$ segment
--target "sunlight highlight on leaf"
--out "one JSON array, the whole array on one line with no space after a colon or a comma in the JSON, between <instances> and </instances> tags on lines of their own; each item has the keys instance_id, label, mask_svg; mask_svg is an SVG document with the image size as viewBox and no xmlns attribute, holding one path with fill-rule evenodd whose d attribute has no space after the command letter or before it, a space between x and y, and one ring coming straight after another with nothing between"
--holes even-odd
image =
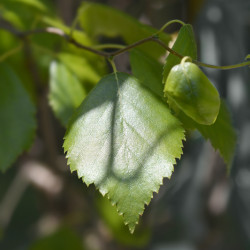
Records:
<instances>
[{"instance_id":1,"label":"sunlight highlight on leaf","mask_svg":"<svg viewBox=\"0 0 250 250\"><path fill-rule=\"evenodd\" d=\"M118 212L123 215L125 224L129 226L130 232L134 231L135 226L144 210L144 206L150 202L154 192L158 191L164 177L170 178L176 158L180 158L182 151L182 141L184 137L184 131L179 121L171 113L168 107L133 77L124 73L117 73L118 84L114 73L103 78L78 109L67 131L64 144L64 148L72 171L77 171L78 175L87 185L94 183L103 195L107 195L112 204L116 205Z\"/></svg>"}]
</instances>

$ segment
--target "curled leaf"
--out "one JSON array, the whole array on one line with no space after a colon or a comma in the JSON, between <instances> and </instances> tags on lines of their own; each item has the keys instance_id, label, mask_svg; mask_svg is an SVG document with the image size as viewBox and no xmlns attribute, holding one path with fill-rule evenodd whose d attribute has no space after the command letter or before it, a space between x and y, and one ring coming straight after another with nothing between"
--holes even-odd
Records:
<instances>
[{"instance_id":1,"label":"curled leaf","mask_svg":"<svg viewBox=\"0 0 250 250\"><path fill-rule=\"evenodd\" d=\"M194 64L189 62L185 62L180 64L173 67L170 72L165 85L164 92L168 99L169 104L172 108L172 106L177 107L199 124L210 125L215 122L219 112L220 106L220 99L219 94L217 90L214 86L208 79L204 73Z\"/></svg>"}]
</instances>

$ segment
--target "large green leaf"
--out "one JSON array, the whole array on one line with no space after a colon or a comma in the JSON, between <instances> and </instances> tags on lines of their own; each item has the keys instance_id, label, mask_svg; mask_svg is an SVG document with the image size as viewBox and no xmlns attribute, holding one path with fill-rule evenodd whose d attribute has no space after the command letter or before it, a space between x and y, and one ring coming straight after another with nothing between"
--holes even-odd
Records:
<instances>
[{"instance_id":1,"label":"large green leaf","mask_svg":"<svg viewBox=\"0 0 250 250\"><path fill-rule=\"evenodd\" d=\"M80 104L83 100L86 95L86 91L76 76L63 64L59 62L55 61L51 63L50 70L50 84L49 101L55 114L61 122L66 128L68 122L74 111Z\"/></svg>"},{"instance_id":2,"label":"large green leaf","mask_svg":"<svg viewBox=\"0 0 250 250\"><path fill-rule=\"evenodd\" d=\"M83 102L75 114L67 131L64 144L64 148L72 171L77 171L78 175L87 185L94 183L103 195L107 195L111 202L116 205L118 212L123 215L125 223L129 226L130 231L133 232L136 224L138 223L139 215L143 213L144 206L150 202L153 192L157 192L164 176L170 178L176 158L180 158L182 151L182 141L184 137L184 131L178 120L172 115L167 106L133 77L124 73L110 74L102 79L95 88Z\"/></svg>"},{"instance_id":3,"label":"large green leaf","mask_svg":"<svg viewBox=\"0 0 250 250\"><path fill-rule=\"evenodd\" d=\"M34 106L30 100L29 96L25 89L13 70L8 66L4 64L0 64L0 116L1 120L0 125L0 170L4 171L16 160L17 156L21 154L24 150L28 149L31 144L34 137L36 123L34 115L35 115L35 110Z\"/></svg>"},{"instance_id":4,"label":"large green leaf","mask_svg":"<svg viewBox=\"0 0 250 250\"><path fill-rule=\"evenodd\" d=\"M137 49L134 49L130 51L130 62L133 75L138 79L147 87L154 93L163 98L162 72L162 66L159 62Z\"/></svg>"},{"instance_id":5,"label":"large green leaf","mask_svg":"<svg viewBox=\"0 0 250 250\"><path fill-rule=\"evenodd\" d=\"M193 59L197 59L197 49L194 35L192 26L189 24L185 24L187 25L183 25L179 31L177 38L172 48L175 51L184 56L188 56L192 58ZM172 54L169 54L167 58L164 66L163 77L163 83L164 85L166 81L169 73L173 66L177 65L181 62L180 58Z\"/></svg>"},{"instance_id":6,"label":"large green leaf","mask_svg":"<svg viewBox=\"0 0 250 250\"><path fill-rule=\"evenodd\" d=\"M93 3L85 2L82 6L79 11L79 17L80 23L83 28L90 36L95 37L102 35L110 37L122 37L128 45L135 42L154 34L157 30L147 25L142 24L134 18L122 12L104 5ZM145 53L149 54L153 57L157 58L161 55L165 53L165 49L159 46L152 42L139 46ZM167 44L172 38L166 33L162 33L158 36Z\"/></svg>"}]
</instances>

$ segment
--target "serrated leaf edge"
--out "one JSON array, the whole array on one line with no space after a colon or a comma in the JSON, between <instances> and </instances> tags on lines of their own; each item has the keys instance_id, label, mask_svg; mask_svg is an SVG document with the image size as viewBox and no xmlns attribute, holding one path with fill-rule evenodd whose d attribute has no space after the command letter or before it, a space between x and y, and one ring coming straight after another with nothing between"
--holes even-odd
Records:
<instances>
[{"instance_id":1,"label":"serrated leaf edge","mask_svg":"<svg viewBox=\"0 0 250 250\"><path fill-rule=\"evenodd\" d=\"M109 196L109 192L103 193L100 189L94 182L88 183L84 180L84 176L79 176L77 169L73 167L70 161L69 149L66 149L63 145L64 151L65 154L66 152L67 165L71 166L70 167L71 173L76 172L79 180L80 178L86 186L89 187L89 185L94 184L95 187L102 195L104 197L106 196L112 205L113 206L115 207L118 214L122 216L124 220L124 224L128 226L131 233L131 234L135 231L135 226L131 227L130 227L128 222L125 219L124 215L125 213L120 211L117 206L119 203L112 200L113 199ZM155 190L151 190L151 195L149 200L148 201L144 200L143 208L142 212L139 213L139 217L142 216L143 212L145 211L145 207L149 204L152 199L154 195L154 193L158 193L160 188L163 184L163 179L166 178L171 179L172 174L174 171L174 166L177 164L176 159L180 159L183 154L183 150L184 144L183 146L183 141L186 141L185 131L184 127L182 131L183 135L181 139L181 145L179 155L175 157L174 158L172 165L173 167L171 171L171 175L169 176L162 176L162 178L160 183L156 183L156 186ZM137 225L139 222L139 218L135 223ZM67 137L67 134L64 138L65 141Z\"/></svg>"}]
</instances>

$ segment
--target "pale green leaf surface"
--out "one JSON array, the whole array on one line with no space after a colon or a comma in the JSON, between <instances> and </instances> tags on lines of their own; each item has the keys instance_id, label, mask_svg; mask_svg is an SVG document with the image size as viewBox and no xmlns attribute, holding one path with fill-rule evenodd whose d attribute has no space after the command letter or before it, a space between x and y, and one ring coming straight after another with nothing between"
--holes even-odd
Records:
<instances>
[{"instance_id":1,"label":"pale green leaf surface","mask_svg":"<svg viewBox=\"0 0 250 250\"><path fill-rule=\"evenodd\" d=\"M0 11L3 19L7 21L13 25L15 27L20 28L18 29L23 29L24 27L23 23L20 17L13 11L8 10L2 6L1 5L0 3Z\"/></svg>"},{"instance_id":2,"label":"pale green leaf surface","mask_svg":"<svg viewBox=\"0 0 250 250\"><path fill-rule=\"evenodd\" d=\"M138 79L139 79L142 84L149 88L152 92L161 97L163 97L162 73L162 66L159 62L137 49L134 49L130 51L130 62L133 75Z\"/></svg>"},{"instance_id":3,"label":"pale green leaf surface","mask_svg":"<svg viewBox=\"0 0 250 250\"><path fill-rule=\"evenodd\" d=\"M59 62L55 61L50 64L50 79L49 84L50 88L49 93L49 101L52 108L55 114L61 122L66 128L68 122L74 111L80 104L86 96L86 92L84 88L76 76L63 64Z\"/></svg>"},{"instance_id":4,"label":"pale green leaf surface","mask_svg":"<svg viewBox=\"0 0 250 250\"><path fill-rule=\"evenodd\" d=\"M62 30L67 34L69 35L71 30L70 27L66 26L60 19L48 17L49 16L43 16L41 19L41 21L47 25L58 28ZM84 44L84 45L88 46L92 45L92 41L90 39L83 31L75 30L73 32L73 38L80 43Z\"/></svg>"},{"instance_id":5,"label":"pale green leaf surface","mask_svg":"<svg viewBox=\"0 0 250 250\"><path fill-rule=\"evenodd\" d=\"M44 12L48 11L47 7L41 2L43 1L35 0L2 0L3 2L3 4L7 4L8 7L9 3L11 5L17 5L17 8L19 4L24 6L26 7L30 7L34 8L39 11Z\"/></svg>"},{"instance_id":6,"label":"pale green leaf surface","mask_svg":"<svg viewBox=\"0 0 250 250\"><path fill-rule=\"evenodd\" d=\"M70 60L69 64L75 63L80 66L75 66L75 68L81 68L77 70L79 72L78 75L85 79L84 75L85 76L89 76L88 71L92 75L98 73L102 75L106 74L107 69L106 68L106 64L105 59L97 55L86 50L81 49L72 44L68 43L62 44L66 47L64 48L67 52L68 55L73 55L65 58L68 62ZM66 26L60 19L43 16L41 20L44 24L54 27L56 27L64 31L66 34L71 35L73 39L77 41L77 42L86 46L93 46L94 42L86 33L86 32L75 29L74 28L71 34L71 27ZM88 65L86 70L85 64L92 65L90 70ZM97 81L95 78L95 84Z\"/></svg>"},{"instance_id":7,"label":"pale green leaf surface","mask_svg":"<svg viewBox=\"0 0 250 250\"><path fill-rule=\"evenodd\" d=\"M189 24L185 24L187 25L183 25L179 31L177 38L172 48L175 51L184 56L188 56L196 60L197 58L197 49L194 35L192 26ZM169 54L167 58L164 66L163 75L163 84L165 84L169 73L173 66L177 65L181 62L180 58L172 54Z\"/></svg>"},{"instance_id":8,"label":"pale green leaf surface","mask_svg":"<svg viewBox=\"0 0 250 250\"><path fill-rule=\"evenodd\" d=\"M49 10L47 8L46 5L43 4L42 1L34 0L7 0L10 2L17 4L21 4L31 7L35 8L40 11L45 12Z\"/></svg>"},{"instance_id":9,"label":"pale green leaf surface","mask_svg":"<svg viewBox=\"0 0 250 250\"><path fill-rule=\"evenodd\" d=\"M110 37L122 37L128 45L130 44L152 35L157 31L157 30L150 26L142 24L134 18L122 12L104 5L93 3L85 2L82 6L79 11L79 17L80 23L82 27L90 36L95 37L102 35ZM151 55L152 57L157 58L166 52L164 51L166 50L152 42L145 44L140 46L140 49L144 52ZM171 39L169 35L165 33L161 33L159 36L161 40L162 40L167 44Z\"/></svg>"},{"instance_id":10,"label":"pale green leaf surface","mask_svg":"<svg viewBox=\"0 0 250 250\"><path fill-rule=\"evenodd\" d=\"M100 75L89 62L89 61L84 58L83 57L68 53L61 53L59 54L58 55L58 59L62 62L74 73L75 73L78 78L83 81L88 81L94 84L100 80Z\"/></svg>"},{"instance_id":11,"label":"pale green leaf surface","mask_svg":"<svg viewBox=\"0 0 250 250\"><path fill-rule=\"evenodd\" d=\"M118 212L123 215L125 224L128 224L130 231L133 232L136 224L138 223L139 215L143 213L144 206L150 202L153 192L157 192L164 176L170 178L176 158L180 158L182 151L182 141L184 137L184 131L178 120L170 113L169 108L133 77L124 73L110 74L102 79L77 110L67 130L64 145L71 171L77 171L78 175L87 185L94 183L103 195L107 195L112 204L116 205Z\"/></svg>"},{"instance_id":12,"label":"pale green leaf surface","mask_svg":"<svg viewBox=\"0 0 250 250\"><path fill-rule=\"evenodd\" d=\"M33 104L30 100L29 96L22 84L16 75L11 69L11 68L4 64L0 64L0 120L1 118L0 127L0 171L5 171L16 159L21 153L29 148L33 140L35 132L36 124L35 117L35 109Z\"/></svg>"},{"instance_id":13,"label":"pale green leaf surface","mask_svg":"<svg viewBox=\"0 0 250 250\"><path fill-rule=\"evenodd\" d=\"M8 11L7 12L3 11L5 12L3 16L15 26L19 29L26 30L34 29L35 22L36 24L38 19L38 18L48 12L49 12L49 9L42 2L35 0L1 0L0 7L2 3L2 5L4 10Z\"/></svg>"}]
</instances>

